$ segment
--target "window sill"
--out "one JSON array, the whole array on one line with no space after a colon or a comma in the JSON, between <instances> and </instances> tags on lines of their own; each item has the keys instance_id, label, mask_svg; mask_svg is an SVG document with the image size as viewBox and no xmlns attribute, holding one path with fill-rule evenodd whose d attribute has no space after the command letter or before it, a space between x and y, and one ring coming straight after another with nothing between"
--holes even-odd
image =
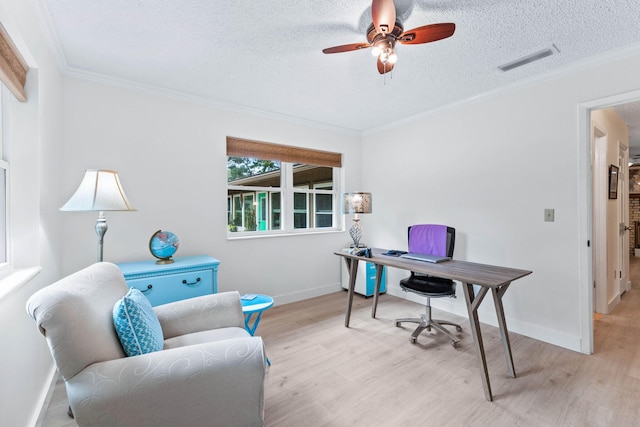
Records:
<instances>
[{"instance_id":1,"label":"window sill","mask_svg":"<svg viewBox=\"0 0 640 427\"><path fill-rule=\"evenodd\" d=\"M263 233L250 232L248 233L236 232L227 234L227 240L239 240L250 239L263 238L286 237L309 235L328 234L343 233L345 230L335 229L329 229L325 230L319 230L309 231L309 230L297 232Z\"/></svg>"},{"instance_id":2,"label":"window sill","mask_svg":"<svg viewBox=\"0 0 640 427\"><path fill-rule=\"evenodd\" d=\"M42 270L43 267L37 266L35 267L30 267L18 269L14 269L13 267L7 267L0 271L0 300L26 284Z\"/></svg>"}]
</instances>

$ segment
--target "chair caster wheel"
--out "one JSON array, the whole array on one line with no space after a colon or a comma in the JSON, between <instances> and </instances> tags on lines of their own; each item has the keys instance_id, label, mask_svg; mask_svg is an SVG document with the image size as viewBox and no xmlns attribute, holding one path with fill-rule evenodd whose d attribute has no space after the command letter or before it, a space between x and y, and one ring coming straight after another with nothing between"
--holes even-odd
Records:
<instances>
[{"instance_id":1,"label":"chair caster wheel","mask_svg":"<svg viewBox=\"0 0 640 427\"><path fill-rule=\"evenodd\" d=\"M402 326L401 325L401 323L399 322L395 322L395 326L398 327Z\"/></svg>"},{"instance_id":2,"label":"chair caster wheel","mask_svg":"<svg viewBox=\"0 0 640 427\"><path fill-rule=\"evenodd\" d=\"M412 337L410 339L411 344L415 344L417 340L416 338Z\"/></svg>"},{"instance_id":3,"label":"chair caster wheel","mask_svg":"<svg viewBox=\"0 0 640 427\"><path fill-rule=\"evenodd\" d=\"M456 326L456 331L458 332L462 332L462 328L460 326Z\"/></svg>"},{"instance_id":4,"label":"chair caster wheel","mask_svg":"<svg viewBox=\"0 0 640 427\"><path fill-rule=\"evenodd\" d=\"M458 348L458 344L460 344L456 341L452 341L451 344L454 348Z\"/></svg>"}]
</instances>

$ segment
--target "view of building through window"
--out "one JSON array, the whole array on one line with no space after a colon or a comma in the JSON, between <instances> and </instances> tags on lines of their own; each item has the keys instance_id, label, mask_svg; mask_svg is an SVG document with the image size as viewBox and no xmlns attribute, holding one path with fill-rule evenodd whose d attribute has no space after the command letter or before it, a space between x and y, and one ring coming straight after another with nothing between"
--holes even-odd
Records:
<instances>
[{"instance_id":1,"label":"view of building through window","mask_svg":"<svg viewBox=\"0 0 640 427\"><path fill-rule=\"evenodd\" d=\"M340 218L338 212L342 155L338 153L250 140L227 136L227 228L229 235L284 234L307 230L320 230L337 229L340 225Z\"/></svg>"},{"instance_id":2,"label":"view of building through window","mask_svg":"<svg viewBox=\"0 0 640 427\"><path fill-rule=\"evenodd\" d=\"M228 228L230 232L283 230L283 204L283 199L286 194L292 193L293 229L306 229L334 227L334 208L336 197L334 189L334 167L299 164L229 156L228 161L228 196L227 200Z\"/></svg>"}]
</instances>

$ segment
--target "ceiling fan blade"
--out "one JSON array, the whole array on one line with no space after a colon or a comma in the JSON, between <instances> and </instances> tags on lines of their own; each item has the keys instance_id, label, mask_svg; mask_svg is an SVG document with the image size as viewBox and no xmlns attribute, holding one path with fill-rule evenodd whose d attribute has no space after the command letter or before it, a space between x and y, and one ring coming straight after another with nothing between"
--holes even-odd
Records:
<instances>
[{"instance_id":1,"label":"ceiling fan blade","mask_svg":"<svg viewBox=\"0 0 640 427\"><path fill-rule=\"evenodd\" d=\"M397 41L403 44L418 44L432 42L446 38L447 38L453 35L455 31L455 23L440 23L438 24L434 24L423 26L406 31L398 37Z\"/></svg>"},{"instance_id":2,"label":"ceiling fan blade","mask_svg":"<svg viewBox=\"0 0 640 427\"><path fill-rule=\"evenodd\" d=\"M378 70L380 74L384 74L389 72L393 70L394 66L395 65L389 62L385 64L381 63L383 62L378 58L377 65Z\"/></svg>"},{"instance_id":3,"label":"ceiling fan blade","mask_svg":"<svg viewBox=\"0 0 640 427\"><path fill-rule=\"evenodd\" d=\"M367 43L356 43L344 45L323 49L323 53L328 54L338 53L352 51L371 47L371 45Z\"/></svg>"},{"instance_id":4,"label":"ceiling fan blade","mask_svg":"<svg viewBox=\"0 0 640 427\"><path fill-rule=\"evenodd\" d=\"M377 33L389 34L393 31L396 21L396 10L393 0L373 0L371 10L373 23Z\"/></svg>"}]
</instances>

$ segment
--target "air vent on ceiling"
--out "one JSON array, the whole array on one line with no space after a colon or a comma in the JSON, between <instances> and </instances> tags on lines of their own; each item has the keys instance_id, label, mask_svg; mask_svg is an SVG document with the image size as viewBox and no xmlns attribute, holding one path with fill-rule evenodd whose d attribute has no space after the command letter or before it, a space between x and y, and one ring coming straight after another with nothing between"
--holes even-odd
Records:
<instances>
[{"instance_id":1,"label":"air vent on ceiling","mask_svg":"<svg viewBox=\"0 0 640 427\"><path fill-rule=\"evenodd\" d=\"M510 62L499 66L499 69L504 72L508 71L536 61L560 52L558 48L553 43L550 48L544 49Z\"/></svg>"}]
</instances>

